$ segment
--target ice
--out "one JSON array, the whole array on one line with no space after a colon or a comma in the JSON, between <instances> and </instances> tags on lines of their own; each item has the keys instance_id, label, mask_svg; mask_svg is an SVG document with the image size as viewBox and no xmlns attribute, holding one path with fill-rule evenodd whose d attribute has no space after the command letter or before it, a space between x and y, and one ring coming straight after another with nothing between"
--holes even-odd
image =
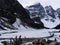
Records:
<instances>
[{"instance_id":1,"label":"ice","mask_svg":"<svg viewBox=\"0 0 60 45\"><path fill-rule=\"evenodd\" d=\"M54 29L38 29L40 30L29 28L27 29L23 30L25 29L21 30L15 30L14 31L18 31L15 33L8 33L10 32L14 32L12 31L14 30L11 31L12 30L7 31L3 31L5 30L0 31L0 35L2 32L2 35L0 37L1 38L15 38L17 36L18 38L21 34L22 38L42 38L47 37L51 35L50 34L49 32L53 33L55 31L59 31L59 28L58 30ZM54 37L48 38L48 39L51 40L55 40L56 37L58 43L59 41L60 43L60 36L59 38L60 33L54 33ZM5 41L10 41L7 39L5 40L0 40L0 42ZM30 44L30 42L25 43L28 44ZM3 34L4 33L5 33L7 34ZM9 32L7 33L5 32ZM47 38L45 38L46 40ZM2 45L2 44L1 43L1 45Z\"/></svg>"},{"instance_id":2,"label":"ice","mask_svg":"<svg viewBox=\"0 0 60 45\"><path fill-rule=\"evenodd\" d=\"M43 37L50 36L49 32L45 30L45 31L41 29L42 30L24 30L26 31L22 30L17 32L18 33L14 33L8 34L10 33L6 34L2 34L0 37L0 38L4 38L2 37L7 38L13 38L11 37L15 38L13 37L18 36L18 38L21 34L22 38L26 37L27 38L38 38ZM10 30L10 32L11 32L11 31Z\"/></svg>"}]
</instances>

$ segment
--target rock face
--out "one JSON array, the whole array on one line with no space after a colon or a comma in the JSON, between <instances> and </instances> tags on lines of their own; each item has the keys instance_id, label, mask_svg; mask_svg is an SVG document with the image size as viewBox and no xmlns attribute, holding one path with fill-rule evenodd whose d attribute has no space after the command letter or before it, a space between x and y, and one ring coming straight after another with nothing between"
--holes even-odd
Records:
<instances>
[{"instance_id":1,"label":"rock face","mask_svg":"<svg viewBox=\"0 0 60 45\"><path fill-rule=\"evenodd\" d=\"M15 29L17 28L12 25L16 22L17 17L20 21L21 19L22 24L23 22L25 26L26 24L29 28L30 27L38 29L45 28L44 25L41 20L42 19L46 18L45 21L49 22L47 21L51 21L53 24L55 22L57 15L60 19L60 10L59 9L55 10L50 6L46 6L45 8L39 3L36 4L28 7L26 9L16 0L11 0L13 1L9 0L0 0L0 29L4 29L7 28L11 29ZM59 26L60 26L59 24L57 27L54 28L60 28Z\"/></svg>"},{"instance_id":2,"label":"rock face","mask_svg":"<svg viewBox=\"0 0 60 45\"><path fill-rule=\"evenodd\" d=\"M27 9L29 10L30 14L31 17L33 18L37 17L40 17L40 19L44 17L45 16L45 12L43 6L39 3L36 4L31 6L30 5Z\"/></svg>"},{"instance_id":3,"label":"rock face","mask_svg":"<svg viewBox=\"0 0 60 45\"><path fill-rule=\"evenodd\" d=\"M59 19L60 17L60 8L59 8L56 10L58 14Z\"/></svg>"},{"instance_id":4,"label":"rock face","mask_svg":"<svg viewBox=\"0 0 60 45\"><path fill-rule=\"evenodd\" d=\"M6 30L7 29L5 28L10 29L16 30L18 28L14 27L11 23L10 25L10 22L7 21L9 20L3 17L0 17L0 29Z\"/></svg>"},{"instance_id":5,"label":"rock face","mask_svg":"<svg viewBox=\"0 0 60 45\"><path fill-rule=\"evenodd\" d=\"M46 9L46 13L53 18L55 18L55 10L51 7L53 6L46 6L45 9Z\"/></svg>"},{"instance_id":6,"label":"rock face","mask_svg":"<svg viewBox=\"0 0 60 45\"><path fill-rule=\"evenodd\" d=\"M55 13L56 11L51 7L53 6L46 6L45 8L39 3L28 7L27 9L28 9L30 13L30 17L31 15L33 19L35 17L40 17L41 19L45 17L44 16L48 15L52 17L53 18L55 18ZM46 13L47 13L47 14L46 15Z\"/></svg>"},{"instance_id":7,"label":"rock face","mask_svg":"<svg viewBox=\"0 0 60 45\"><path fill-rule=\"evenodd\" d=\"M0 26L1 29L4 29L4 27L7 27L11 29L12 26L13 26L13 23L16 21L16 18L19 18L24 24L28 25L29 27L36 28L38 29L39 28L40 29L40 28L44 28L44 26L43 23L41 22L41 24L37 24L37 23L35 23L35 21L30 18L29 13L26 11L26 9L23 8L23 6L17 0L12 0L12 1L11 0L0 0L1 3L0 3L1 5L0 5L0 18L2 18L2 19L0 19L0 22L2 23L1 20L3 20L4 22L3 24L1 24L2 26ZM7 20L4 19L3 18L6 18ZM5 25L5 21L7 25ZM10 25L10 27L8 27ZM4 5L2 6L2 5ZM2 17L4 17L2 18ZM13 28L12 28L13 29Z\"/></svg>"},{"instance_id":8,"label":"rock face","mask_svg":"<svg viewBox=\"0 0 60 45\"><path fill-rule=\"evenodd\" d=\"M29 6L28 8L27 6L27 9L30 13L30 15L29 15L31 19L35 21L36 22L41 25L42 28L44 26L40 19L44 18L45 14L45 12L43 6L39 3L37 3L37 4Z\"/></svg>"},{"instance_id":9,"label":"rock face","mask_svg":"<svg viewBox=\"0 0 60 45\"><path fill-rule=\"evenodd\" d=\"M57 13L56 15L57 12L51 7L53 6L46 6L45 8L39 3L36 4L28 7L27 6L27 10L29 10L30 14L30 16L32 19L36 17L40 17L40 19L43 19L45 17L49 17L49 16L53 18L56 18Z\"/></svg>"},{"instance_id":10,"label":"rock face","mask_svg":"<svg viewBox=\"0 0 60 45\"><path fill-rule=\"evenodd\" d=\"M52 6L48 6L44 7L39 3L36 4L32 5L27 7L26 9L30 12L30 15L29 15L31 19L37 22L38 23L40 23L42 19L46 21L44 22L43 20L44 26L45 28L46 26L48 24L53 24L54 26L51 27L53 28L57 26L59 23L60 22L56 20L60 20L60 8L59 8L56 10L53 9ZM51 28L49 26L46 27ZM55 25L54 24L56 23L57 25ZM46 22L46 25L45 24Z\"/></svg>"},{"instance_id":11,"label":"rock face","mask_svg":"<svg viewBox=\"0 0 60 45\"><path fill-rule=\"evenodd\" d=\"M7 18L9 23L12 24L16 21L16 16L12 13L3 9L1 9L0 12L0 17L2 17Z\"/></svg>"}]
</instances>

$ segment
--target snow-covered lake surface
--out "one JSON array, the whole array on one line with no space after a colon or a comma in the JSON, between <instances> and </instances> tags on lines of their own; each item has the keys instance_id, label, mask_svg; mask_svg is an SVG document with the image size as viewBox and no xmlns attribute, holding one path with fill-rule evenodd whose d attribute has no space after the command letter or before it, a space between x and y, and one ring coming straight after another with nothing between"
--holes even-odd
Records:
<instances>
[{"instance_id":1,"label":"snow-covered lake surface","mask_svg":"<svg viewBox=\"0 0 60 45\"><path fill-rule=\"evenodd\" d=\"M43 37L50 36L50 35L46 29L45 31L41 29L42 30L20 30L16 32L18 33L7 33L8 32L14 32L12 31L0 31L1 36L0 37L1 38L13 38L11 37L15 38L13 37L17 36L19 37L21 34L22 38L26 37L27 38L38 38ZM6 33L8 34L2 34L5 33Z\"/></svg>"},{"instance_id":2,"label":"snow-covered lake surface","mask_svg":"<svg viewBox=\"0 0 60 45\"><path fill-rule=\"evenodd\" d=\"M21 34L22 38L26 37L27 38L37 38L50 36L50 33L48 33L54 31L58 31L60 30L52 29L42 29L38 30L30 29L32 30L28 29L30 30L19 30L7 31L0 31L0 35L1 34L0 38L15 38L13 37L18 36L18 38ZM57 37L60 33L55 33L55 34ZM12 32L17 32L15 33L10 33Z\"/></svg>"},{"instance_id":3,"label":"snow-covered lake surface","mask_svg":"<svg viewBox=\"0 0 60 45\"><path fill-rule=\"evenodd\" d=\"M37 30L31 29L33 30L18 30L8 31L0 31L1 36L0 37L1 38L15 38L13 37L18 36L18 38L21 34L22 38L26 37L27 38L37 38L50 36L50 33L49 32L53 31L57 31L59 30L51 29L53 30L49 29L43 29ZM15 32L16 31L16 33L9 33L11 32ZM4 33L5 33L5 34L4 35Z\"/></svg>"},{"instance_id":4,"label":"snow-covered lake surface","mask_svg":"<svg viewBox=\"0 0 60 45\"><path fill-rule=\"evenodd\" d=\"M58 31L60 30L60 29L56 30L57 29L38 29L40 30L34 29L27 29L29 30L25 29L26 30L14 30L10 31L12 30L7 31L9 30L5 31L6 30L0 31L1 36L0 34L0 38L15 38L15 36L19 37L21 34L22 38L36 38L47 37L51 35L49 32ZM60 33L54 33L54 37L48 39L53 40L56 38L59 43L60 41L60 36L59 38ZM0 42L3 41L5 40L0 40ZM16 33L13 33L14 32Z\"/></svg>"}]
</instances>

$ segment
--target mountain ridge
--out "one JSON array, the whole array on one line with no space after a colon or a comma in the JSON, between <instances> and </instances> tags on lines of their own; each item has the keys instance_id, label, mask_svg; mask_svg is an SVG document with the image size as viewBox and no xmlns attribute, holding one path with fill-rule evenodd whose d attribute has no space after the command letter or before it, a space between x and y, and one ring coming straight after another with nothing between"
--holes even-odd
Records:
<instances>
[{"instance_id":1,"label":"mountain ridge","mask_svg":"<svg viewBox=\"0 0 60 45\"><path fill-rule=\"evenodd\" d=\"M49 5L49 6L44 7L41 4L37 3L37 4L33 4L33 5L29 6L26 9L29 10L31 19L35 20L36 22L38 22L39 23L39 21L36 21L36 20L42 20L43 24L45 25L45 27L47 27L50 28L51 27L51 28L55 28L56 26L60 24L60 21L59 20L60 20L59 16L60 17L59 13L60 14L60 11L59 8L56 10L53 9L53 7ZM43 7L43 9L40 9L39 7ZM49 25L51 26L49 27ZM45 19L45 22L44 22ZM49 24L52 24L52 25ZM36 6L34 7L34 6ZM41 13L43 13L41 14ZM56 24L58 24L56 25ZM39 9L40 9L40 10ZM43 15L43 16L42 16ZM36 18L36 19L35 18ZM39 18L39 19L38 19ZM58 20L58 21L57 21ZM48 25L48 26L47 25Z\"/></svg>"},{"instance_id":2,"label":"mountain ridge","mask_svg":"<svg viewBox=\"0 0 60 45\"><path fill-rule=\"evenodd\" d=\"M41 28L44 28L44 26L43 23L41 22L41 24L39 24L34 22L35 21L30 18L29 13L26 12L25 8L17 0L13 0L11 1L11 0L2 0L2 2L5 2L0 4L6 4L2 6L2 5L0 5L2 7L0 8L1 10L0 10L0 18L3 17L2 19L0 19L0 21L1 23L0 24L2 23L1 20L3 20L4 21L4 23L2 24L2 26L5 26L3 27L5 29L4 27L9 28L15 30L15 28L14 27L12 27L13 25L16 22L16 18L19 18L20 21L21 21L24 25L27 25L28 27L31 27L31 28L41 29ZM4 19L4 20L3 20L3 18L6 18L7 20ZM4 6L7 6L5 8L3 8ZM9 3L9 6L8 6ZM10 2L8 3L8 2ZM5 22L7 22L5 23ZM2 27L1 28L2 29Z\"/></svg>"}]
</instances>

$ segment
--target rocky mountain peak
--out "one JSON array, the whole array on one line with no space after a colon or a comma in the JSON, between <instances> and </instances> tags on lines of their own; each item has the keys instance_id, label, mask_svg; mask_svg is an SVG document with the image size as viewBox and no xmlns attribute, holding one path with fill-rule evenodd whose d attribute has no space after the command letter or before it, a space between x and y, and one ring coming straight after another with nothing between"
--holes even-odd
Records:
<instances>
[{"instance_id":1,"label":"rocky mountain peak","mask_svg":"<svg viewBox=\"0 0 60 45\"><path fill-rule=\"evenodd\" d=\"M55 18L55 10L51 7L53 6L46 6L45 9L46 9L46 13L53 18Z\"/></svg>"},{"instance_id":2,"label":"rocky mountain peak","mask_svg":"<svg viewBox=\"0 0 60 45\"><path fill-rule=\"evenodd\" d=\"M30 6L27 8L35 7L36 8L41 7L43 6L39 3L37 3L35 4Z\"/></svg>"}]
</instances>

